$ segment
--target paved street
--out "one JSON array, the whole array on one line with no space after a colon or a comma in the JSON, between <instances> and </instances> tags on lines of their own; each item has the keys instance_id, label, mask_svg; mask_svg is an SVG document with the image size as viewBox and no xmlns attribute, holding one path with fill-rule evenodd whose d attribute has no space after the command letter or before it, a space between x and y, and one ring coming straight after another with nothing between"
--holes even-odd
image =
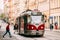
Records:
<instances>
[{"instance_id":1,"label":"paved street","mask_svg":"<svg viewBox=\"0 0 60 40\"><path fill-rule=\"evenodd\" d=\"M34 38L30 37L18 36L17 38L20 40L60 40L60 35L59 37L60 33L60 32L56 31L52 31L46 30L44 36L45 37L36 37Z\"/></svg>"},{"instance_id":2,"label":"paved street","mask_svg":"<svg viewBox=\"0 0 60 40\"><path fill-rule=\"evenodd\" d=\"M2 23L2 28L0 30L0 40L60 40L60 30L47 30L49 29L45 30L44 37L26 37L19 35L12 33L14 32L12 24L11 26L11 30L12 38L10 38L8 34L5 36L5 38L2 37L5 32L5 26L8 25L4 22L0 22L1 25ZM4 24L4 25L3 26L3 24Z\"/></svg>"},{"instance_id":3,"label":"paved street","mask_svg":"<svg viewBox=\"0 0 60 40\"><path fill-rule=\"evenodd\" d=\"M0 31L0 39L3 40L18 40L16 39L21 40L60 40L60 35L59 37L60 33L60 32L54 31L52 31L46 30L44 36L45 37L34 37L36 38L30 37L26 37L15 34L11 37L13 38L9 38L8 34L7 36L6 34L5 38L2 38L2 35L5 33Z\"/></svg>"}]
</instances>

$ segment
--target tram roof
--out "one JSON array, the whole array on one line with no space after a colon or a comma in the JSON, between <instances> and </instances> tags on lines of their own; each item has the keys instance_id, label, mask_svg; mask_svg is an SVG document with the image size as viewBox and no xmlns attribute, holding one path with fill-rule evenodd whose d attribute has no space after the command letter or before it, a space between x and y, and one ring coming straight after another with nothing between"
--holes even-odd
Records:
<instances>
[{"instance_id":1,"label":"tram roof","mask_svg":"<svg viewBox=\"0 0 60 40\"><path fill-rule=\"evenodd\" d=\"M26 10L22 12L22 13L30 11L33 11L29 9Z\"/></svg>"},{"instance_id":2,"label":"tram roof","mask_svg":"<svg viewBox=\"0 0 60 40\"><path fill-rule=\"evenodd\" d=\"M24 11L23 11L20 16L27 15L32 15L32 14L36 15L34 14L35 12L36 11L37 14L38 12L38 15L43 15L43 13L37 10L37 12L35 9L35 11L33 10L28 9Z\"/></svg>"}]
</instances>

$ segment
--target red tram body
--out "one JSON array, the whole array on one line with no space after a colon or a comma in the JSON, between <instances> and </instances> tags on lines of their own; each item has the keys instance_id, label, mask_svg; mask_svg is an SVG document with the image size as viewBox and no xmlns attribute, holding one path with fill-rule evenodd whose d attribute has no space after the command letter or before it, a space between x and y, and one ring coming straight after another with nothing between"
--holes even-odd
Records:
<instances>
[{"instance_id":1,"label":"red tram body","mask_svg":"<svg viewBox=\"0 0 60 40\"><path fill-rule=\"evenodd\" d=\"M22 12L22 16L21 16L17 18L17 22L19 26L19 34L30 35L34 36L34 35L38 36L36 35L43 36L44 34L45 24L44 20L44 16L42 12L36 11L38 12L30 10L25 10L27 11Z\"/></svg>"}]
</instances>

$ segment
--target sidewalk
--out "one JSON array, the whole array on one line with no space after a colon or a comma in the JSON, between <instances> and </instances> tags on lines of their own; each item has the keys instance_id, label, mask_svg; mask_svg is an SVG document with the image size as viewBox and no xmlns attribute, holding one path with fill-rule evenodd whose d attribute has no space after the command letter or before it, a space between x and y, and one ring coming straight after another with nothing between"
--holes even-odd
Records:
<instances>
[{"instance_id":1,"label":"sidewalk","mask_svg":"<svg viewBox=\"0 0 60 40\"><path fill-rule=\"evenodd\" d=\"M55 29L51 30L55 32L60 32L60 30L58 28L57 30ZM49 29L44 29L47 31L52 31Z\"/></svg>"}]
</instances>

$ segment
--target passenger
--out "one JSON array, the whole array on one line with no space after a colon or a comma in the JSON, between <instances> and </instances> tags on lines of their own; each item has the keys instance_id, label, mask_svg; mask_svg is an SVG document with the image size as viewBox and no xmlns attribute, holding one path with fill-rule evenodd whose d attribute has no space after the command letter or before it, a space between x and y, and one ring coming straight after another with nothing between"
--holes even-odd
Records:
<instances>
[{"instance_id":1,"label":"passenger","mask_svg":"<svg viewBox=\"0 0 60 40\"><path fill-rule=\"evenodd\" d=\"M8 33L9 33L10 39L12 37L10 31L10 23L8 23L8 25L6 27L6 32L3 36L3 37Z\"/></svg>"},{"instance_id":2,"label":"passenger","mask_svg":"<svg viewBox=\"0 0 60 40\"><path fill-rule=\"evenodd\" d=\"M14 26L14 35L15 33L16 32L18 31L18 25L16 23Z\"/></svg>"},{"instance_id":3,"label":"passenger","mask_svg":"<svg viewBox=\"0 0 60 40\"><path fill-rule=\"evenodd\" d=\"M55 27L56 31L58 28L58 24L59 23L55 22Z\"/></svg>"},{"instance_id":4,"label":"passenger","mask_svg":"<svg viewBox=\"0 0 60 40\"><path fill-rule=\"evenodd\" d=\"M53 30L53 24L50 24L50 30Z\"/></svg>"}]
</instances>

